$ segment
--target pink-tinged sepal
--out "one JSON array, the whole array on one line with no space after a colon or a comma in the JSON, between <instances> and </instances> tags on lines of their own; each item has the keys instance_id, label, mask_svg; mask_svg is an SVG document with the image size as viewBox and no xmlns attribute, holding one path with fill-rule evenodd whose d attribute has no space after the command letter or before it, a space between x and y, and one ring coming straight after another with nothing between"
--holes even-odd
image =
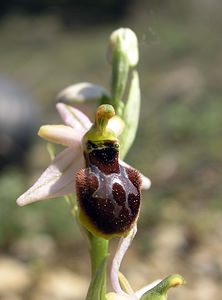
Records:
<instances>
[{"instance_id":1,"label":"pink-tinged sepal","mask_svg":"<svg viewBox=\"0 0 222 300\"><path fill-rule=\"evenodd\" d=\"M84 166L84 160L81 142L84 135L91 125L91 123L87 116L77 109L61 103L56 105L59 112L67 126L63 125L45 125L41 127L38 133L41 137L49 141L68 146L68 148L59 153L33 185L33 186L20 196L17 200L18 205L22 206L34 202L61 196L75 192L75 186L73 179L77 171ZM108 132L112 132L117 135L121 132L123 125L119 118L114 117L110 119L107 125ZM142 189L147 189L150 185L150 180L141 174L142 182ZM130 167L130 166L120 160L120 164L126 167ZM105 167L109 173L109 168Z\"/></svg>"},{"instance_id":2,"label":"pink-tinged sepal","mask_svg":"<svg viewBox=\"0 0 222 300\"><path fill-rule=\"evenodd\" d=\"M29 189L17 199L17 204L21 206L34 202L46 199L48 199L73 193L75 190L73 180L73 176L83 165L83 158L80 151L76 151L72 148L67 148L58 154L46 170L42 174L32 187Z\"/></svg>"}]
</instances>

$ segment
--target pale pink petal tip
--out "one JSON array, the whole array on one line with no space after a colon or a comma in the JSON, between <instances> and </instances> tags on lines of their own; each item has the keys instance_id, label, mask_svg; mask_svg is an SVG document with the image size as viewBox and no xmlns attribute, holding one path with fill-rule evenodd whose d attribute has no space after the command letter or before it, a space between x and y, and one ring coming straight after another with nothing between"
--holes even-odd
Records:
<instances>
[{"instance_id":1,"label":"pale pink petal tip","mask_svg":"<svg viewBox=\"0 0 222 300\"><path fill-rule=\"evenodd\" d=\"M146 190L150 188L151 187L151 183L150 179L141 173L140 174L142 182L142 184L141 188L144 190ZM120 160L120 164L125 167L134 168L128 164L124 161Z\"/></svg>"},{"instance_id":2,"label":"pale pink petal tip","mask_svg":"<svg viewBox=\"0 0 222 300\"><path fill-rule=\"evenodd\" d=\"M151 180L147 177L142 174L141 175L142 183L142 187L140 187L144 190L146 190L150 188L151 186Z\"/></svg>"}]
</instances>

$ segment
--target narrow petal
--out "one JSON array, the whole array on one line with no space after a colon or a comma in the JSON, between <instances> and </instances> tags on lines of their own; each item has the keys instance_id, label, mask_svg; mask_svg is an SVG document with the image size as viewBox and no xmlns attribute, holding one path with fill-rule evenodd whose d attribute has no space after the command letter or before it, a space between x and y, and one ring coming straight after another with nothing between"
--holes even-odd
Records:
<instances>
[{"instance_id":1,"label":"narrow petal","mask_svg":"<svg viewBox=\"0 0 222 300\"><path fill-rule=\"evenodd\" d=\"M111 269L111 282L113 289L117 294L124 295L128 295L122 289L120 285L119 278L119 271L122 260L134 237L137 231L137 226L135 225L130 232L127 237L125 237L120 239L118 247L116 253L112 262ZM134 299L136 299L135 296Z\"/></svg>"},{"instance_id":2,"label":"narrow petal","mask_svg":"<svg viewBox=\"0 0 222 300\"><path fill-rule=\"evenodd\" d=\"M101 86L86 82L81 82L67 87L60 92L57 97L57 100L67 104L74 103L82 103L86 101L99 101L97 100L103 97L103 96L110 97L109 93Z\"/></svg>"},{"instance_id":3,"label":"narrow petal","mask_svg":"<svg viewBox=\"0 0 222 300\"><path fill-rule=\"evenodd\" d=\"M81 143L82 136L81 132L75 131L72 127L64 125L44 125L42 126L41 126L38 132L38 135L42 138L48 141L66 146L71 147L73 147Z\"/></svg>"},{"instance_id":4,"label":"narrow petal","mask_svg":"<svg viewBox=\"0 0 222 300\"><path fill-rule=\"evenodd\" d=\"M73 107L62 103L58 103L56 106L57 110L59 113L62 119L66 125L70 126L74 129L81 132L83 134L90 128L92 124L88 117L83 113L79 110Z\"/></svg>"},{"instance_id":5,"label":"narrow petal","mask_svg":"<svg viewBox=\"0 0 222 300\"><path fill-rule=\"evenodd\" d=\"M75 189L75 182L74 178L75 174L84 164L80 146L79 145L79 149L67 148L57 155L50 165L43 173L35 183L33 186L17 199L17 204L21 206L34 202L42 200L56 197L72 193Z\"/></svg>"},{"instance_id":6,"label":"narrow petal","mask_svg":"<svg viewBox=\"0 0 222 300\"><path fill-rule=\"evenodd\" d=\"M116 115L116 116L113 117L108 121L107 128L111 129L115 134L118 137L123 132L125 125L123 121L120 117Z\"/></svg>"},{"instance_id":7,"label":"narrow petal","mask_svg":"<svg viewBox=\"0 0 222 300\"><path fill-rule=\"evenodd\" d=\"M149 189L151 187L151 183L150 179L141 173L140 173L142 181L142 189L145 190ZM134 168L125 162L121 160L120 159L120 164L125 167L129 167Z\"/></svg>"}]
</instances>

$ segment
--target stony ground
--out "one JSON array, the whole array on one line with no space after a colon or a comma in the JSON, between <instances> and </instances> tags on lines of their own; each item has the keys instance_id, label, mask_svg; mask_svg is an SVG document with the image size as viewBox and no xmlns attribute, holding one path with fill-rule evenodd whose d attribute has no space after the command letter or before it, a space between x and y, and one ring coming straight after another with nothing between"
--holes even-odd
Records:
<instances>
[{"instance_id":1,"label":"stony ground","mask_svg":"<svg viewBox=\"0 0 222 300\"><path fill-rule=\"evenodd\" d=\"M201 242L182 226L168 225L158 227L152 234L150 249L144 253L144 249L140 249L138 246L139 235L137 236L122 265L122 270L132 284L135 290L150 282L176 272L182 274L187 279L187 284L182 288L171 290L169 294L171 299L183 300L187 299L192 300L200 300L219 299L222 291L222 236L221 231L222 221L218 219L217 229L213 232L209 232ZM50 237L40 235L28 240L23 239L17 242L13 249L14 255L0 255L0 300L11 300L83 300L87 290L89 278L89 262L84 243L80 243L76 250L71 248L65 255L61 255ZM111 246L111 253L115 251L116 244L114 241ZM72 250L74 255L69 254Z\"/></svg>"}]
</instances>

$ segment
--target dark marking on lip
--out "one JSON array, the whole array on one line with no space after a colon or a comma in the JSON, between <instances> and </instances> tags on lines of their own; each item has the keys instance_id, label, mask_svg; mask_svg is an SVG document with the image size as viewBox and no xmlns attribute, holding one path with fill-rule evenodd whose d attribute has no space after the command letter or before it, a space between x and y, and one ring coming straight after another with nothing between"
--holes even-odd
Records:
<instances>
[{"instance_id":1,"label":"dark marking on lip","mask_svg":"<svg viewBox=\"0 0 222 300\"><path fill-rule=\"evenodd\" d=\"M119 165L118 157L119 151L116 142L108 141L103 141L105 142L96 144L91 142L89 153L84 153L86 161L86 168L79 171L76 176L76 187L78 203L81 213L88 221L87 229L95 233L101 233L103 237L108 237L126 235L132 227L137 219L140 207L141 190L141 178L139 172L135 169Z\"/></svg>"}]
</instances>

